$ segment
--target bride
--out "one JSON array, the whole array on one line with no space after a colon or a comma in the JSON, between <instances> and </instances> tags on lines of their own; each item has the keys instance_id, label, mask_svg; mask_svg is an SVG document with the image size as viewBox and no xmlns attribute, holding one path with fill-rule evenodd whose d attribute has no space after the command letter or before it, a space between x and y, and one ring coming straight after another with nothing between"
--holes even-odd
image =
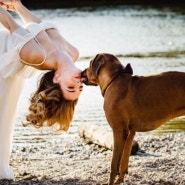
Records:
<instances>
[{"instance_id":1,"label":"bride","mask_svg":"<svg viewBox=\"0 0 185 185\"><path fill-rule=\"evenodd\" d=\"M79 56L78 50L66 40L62 36L57 29L56 26L51 23L43 22L23 5L20 0L0 0L0 22L6 28L0 31L0 97L0 101L1 105L0 110L0 179L13 179L14 177L13 172L9 165L13 135L16 117L17 104L25 78L31 77L34 73L34 69L43 70L50 70L41 77L38 88L32 96L30 102L29 113L27 116L27 124L31 124L37 127L42 127L45 122L49 127L58 122L61 130L66 130L69 128L74 112L74 108L76 104L83 87L81 75L81 70L75 66L74 62L76 62ZM13 11L17 12L25 24L23 27L18 24L7 10Z\"/></svg>"}]
</instances>

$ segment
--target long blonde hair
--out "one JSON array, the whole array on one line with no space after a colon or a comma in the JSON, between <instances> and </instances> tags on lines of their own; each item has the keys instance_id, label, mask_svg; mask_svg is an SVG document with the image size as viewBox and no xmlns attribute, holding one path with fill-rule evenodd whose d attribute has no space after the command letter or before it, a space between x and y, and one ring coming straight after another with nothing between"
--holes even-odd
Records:
<instances>
[{"instance_id":1,"label":"long blonde hair","mask_svg":"<svg viewBox=\"0 0 185 185\"><path fill-rule=\"evenodd\" d=\"M61 89L59 85L55 83L53 83L53 79L55 72L53 71L49 71L42 76L39 83L37 91L31 96L29 109L29 113L26 117L27 122L26 125L33 125L38 128L39 128L45 125L50 126L55 125L53 124L58 123L60 126L59 130L64 130L64 131L68 130L74 114L75 105L76 105L78 100L77 99L72 101L70 100L66 100L63 96L62 90Z\"/></svg>"}]
</instances>

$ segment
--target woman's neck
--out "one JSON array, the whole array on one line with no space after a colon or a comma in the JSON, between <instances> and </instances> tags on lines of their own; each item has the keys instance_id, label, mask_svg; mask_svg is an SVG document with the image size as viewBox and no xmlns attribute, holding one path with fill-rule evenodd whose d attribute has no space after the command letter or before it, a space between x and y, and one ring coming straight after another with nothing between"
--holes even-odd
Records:
<instances>
[{"instance_id":1,"label":"woman's neck","mask_svg":"<svg viewBox=\"0 0 185 185\"><path fill-rule=\"evenodd\" d=\"M57 60L56 72L60 73L63 72L69 72L69 73L79 70L74 64L74 62L70 56L66 54L65 54L60 57L58 58L61 60Z\"/></svg>"}]
</instances>

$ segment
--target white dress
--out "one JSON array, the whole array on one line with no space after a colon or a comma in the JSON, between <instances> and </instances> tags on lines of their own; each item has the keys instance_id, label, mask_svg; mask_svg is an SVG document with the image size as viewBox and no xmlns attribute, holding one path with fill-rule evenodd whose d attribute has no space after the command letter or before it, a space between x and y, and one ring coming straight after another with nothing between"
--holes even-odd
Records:
<instances>
[{"instance_id":1,"label":"white dress","mask_svg":"<svg viewBox=\"0 0 185 185\"><path fill-rule=\"evenodd\" d=\"M25 26L25 28L20 27L11 34L6 30L0 30L0 179L14 179L13 171L10 167L9 164L11 153L11 149L13 134L16 118L17 109L17 105L23 86L24 79L31 77L34 74L35 70L33 67L27 66L20 61L19 52L22 47L31 39L35 37L40 31L52 28L55 28L54 24L43 22L39 24L35 23L31 23Z\"/></svg>"}]
</instances>

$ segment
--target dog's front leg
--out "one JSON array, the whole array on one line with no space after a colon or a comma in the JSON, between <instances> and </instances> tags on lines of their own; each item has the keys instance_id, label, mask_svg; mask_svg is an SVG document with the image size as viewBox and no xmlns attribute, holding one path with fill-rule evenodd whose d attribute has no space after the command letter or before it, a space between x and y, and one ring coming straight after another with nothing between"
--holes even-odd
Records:
<instances>
[{"instance_id":1,"label":"dog's front leg","mask_svg":"<svg viewBox=\"0 0 185 185\"><path fill-rule=\"evenodd\" d=\"M118 131L113 129L113 133L114 143L113 155L111 165L111 170L109 182L109 185L113 185L115 181L116 176L119 175L119 171L120 163L123 151L127 136L128 132L127 130L122 130L122 129Z\"/></svg>"},{"instance_id":2,"label":"dog's front leg","mask_svg":"<svg viewBox=\"0 0 185 185\"><path fill-rule=\"evenodd\" d=\"M122 182L123 182L125 174L128 173L128 169L129 157L131 152L133 140L135 135L135 131L130 131L128 137L127 137L125 145L121 159L119 172L120 172L119 178L116 183L119 184Z\"/></svg>"}]
</instances>

